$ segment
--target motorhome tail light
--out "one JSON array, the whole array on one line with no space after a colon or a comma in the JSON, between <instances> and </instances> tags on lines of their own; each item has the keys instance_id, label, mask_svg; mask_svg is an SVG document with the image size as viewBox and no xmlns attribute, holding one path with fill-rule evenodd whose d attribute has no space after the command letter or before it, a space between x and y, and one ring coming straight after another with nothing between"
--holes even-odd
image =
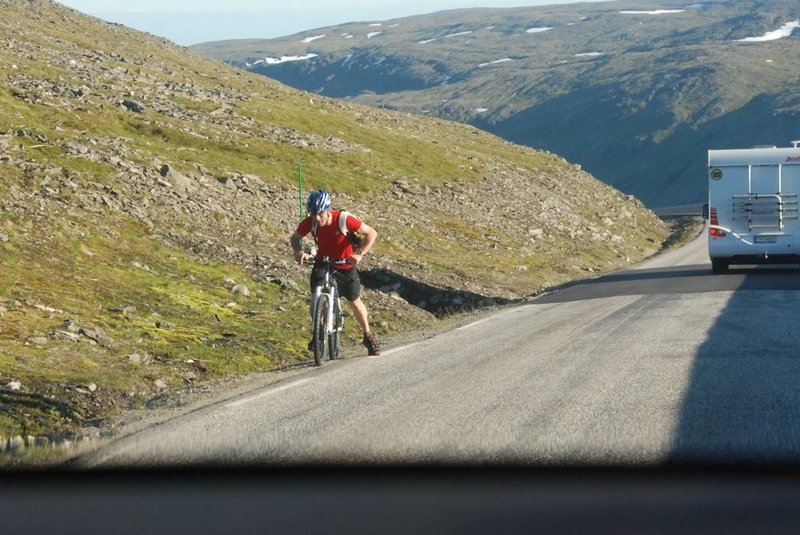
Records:
<instances>
[{"instance_id":1,"label":"motorhome tail light","mask_svg":"<svg viewBox=\"0 0 800 535\"><path fill-rule=\"evenodd\" d=\"M712 225L719 225L719 221L717 211L718 210L714 207L710 207L710 219L709 224Z\"/></svg>"},{"instance_id":2,"label":"motorhome tail light","mask_svg":"<svg viewBox=\"0 0 800 535\"><path fill-rule=\"evenodd\" d=\"M709 231L709 235L716 237L722 237L727 236L725 232L719 229L715 228L710 228Z\"/></svg>"}]
</instances>

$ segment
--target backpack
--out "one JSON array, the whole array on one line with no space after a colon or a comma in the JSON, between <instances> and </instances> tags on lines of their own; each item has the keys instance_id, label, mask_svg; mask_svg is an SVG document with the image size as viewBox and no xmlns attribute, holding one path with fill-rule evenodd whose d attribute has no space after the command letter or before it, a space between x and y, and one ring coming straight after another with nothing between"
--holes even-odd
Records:
<instances>
[{"instance_id":1,"label":"backpack","mask_svg":"<svg viewBox=\"0 0 800 535\"><path fill-rule=\"evenodd\" d=\"M361 248L362 238L356 234L351 232L347 229L346 222L348 216L353 215L346 211L341 211L338 220L340 232L347 237L353 247L355 252L360 252ZM317 222L315 218L312 223L312 234L318 247L317 232Z\"/></svg>"}]
</instances>

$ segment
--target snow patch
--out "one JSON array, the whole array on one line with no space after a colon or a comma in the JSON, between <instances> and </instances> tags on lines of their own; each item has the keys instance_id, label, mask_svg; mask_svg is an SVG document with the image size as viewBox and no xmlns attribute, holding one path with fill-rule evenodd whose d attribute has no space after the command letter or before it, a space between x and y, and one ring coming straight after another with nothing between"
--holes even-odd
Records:
<instances>
[{"instance_id":1,"label":"snow patch","mask_svg":"<svg viewBox=\"0 0 800 535\"><path fill-rule=\"evenodd\" d=\"M382 29L381 31L370 32L366 34L366 37L369 39L377 36L383 33Z\"/></svg>"},{"instance_id":2,"label":"snow patch","mask_svg":"<svg viewBox=\"0 0 800 535\"><path fill-rule=\"evenodd\" d=\"M794 30L800 27L800 20L796 20L785 24L777 30L767 32L761 36L757 37L750 37L736 40L740 42L762 42L775 40L790 36Z\"/></svg>"},{"instance_id":3,"label":"snow patch","mask_svg":"<svg viewBox=\"0 0 800 535\"><path fill-rule=\"evenodd\" d=\"M309 43L322 38L327 37L325 36L327 35L324 34L320 35L303 38L300 42L303 43Z\"/></svg>"},{"instance_id":4,"label":"snow patch","mask_svg":"<svg viewBox=\"0 0 800 535\"><path fill-rule=\"evenodd\" d=\"M465 35L473 33L471 30L470 31L466 31L445 35L444 38L448 38L453 37Z\"/></svg>"},{"instance_id":5,"label":"snow patch","mask_svg":"<svg viewBox=\"0 0 800 535\"><path fill-rule=\"evenodd\" d=\"M596 51L594 52L589 52L579 53L575 54L575 57L593 57L600 56L604 54L603 52Z\"/></svg>"},{"instance_id":6,"label":"snow patch","mask_svg":"<svg viewBox=\"0 0 800 535\"><path fill-rule=\"evenodd\" d=\"M553 29L552 27L533 27L535 28L530 28L526 30L526 33L539 33L547 31Z\"/></svg>"},{"instance_id":7,"label":"snow patch","mask_svg":"<svg viewBox=\"0 0 800 535\"><path fill-rule=\"evenodd\" d=\"M253 63L253 65L263 64L262 63L270 65L278 64L286 62L295 61L299 61L311 59L318 56L318 54L310 53L303 56L283 56L280 58L275 58L267 57L262 60L258 60Z\"/></svg>"},{"instance_id":8,"label":"snow patch","mask_svg":"<svg viewBox=\"0 0 800 535\"><path fill-rule=\"evenodd\" d=\"M652 15L671 14L682 13L686 11L683 9L661 9L659 10L652 10L648 11L642 10L624 10L618 12L621 14L647 15Z\"/></svg>"},{"instance_id":9,"label":"snow patch","mask_svg":"<svg viewBox=\"0 0 800 535\"><path fill-rule=\"evenodd\" d=\"M484 67L490 65L513 61L512 60L511 58L504 58L502 59L501 59L485 63L483 63L479 64L479 67Z\"/></svg>"}]
</instances>

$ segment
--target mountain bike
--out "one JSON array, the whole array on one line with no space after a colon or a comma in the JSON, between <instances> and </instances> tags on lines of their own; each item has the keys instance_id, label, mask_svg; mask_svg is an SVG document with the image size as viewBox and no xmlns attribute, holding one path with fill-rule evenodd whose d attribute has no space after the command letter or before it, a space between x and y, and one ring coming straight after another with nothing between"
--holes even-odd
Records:
<instances>
[{"instance_id":1,"label":"mountain bike","mask_svg":"<svg viewBox=\"0 0 800 535\"><path fill-rule=\"evenodd\" d=\"M331 265L336 264L345 264L347 260L324 257L315 259L315 266L323 266L324 272L324 279L323 284L315 287L312 299L312 331L313 335L312 348L316 365L320 366L326 358L334 360L339 358L341 338L344 318L340 304L337 284L333 277Z\"/></svg>"}]
</instances>

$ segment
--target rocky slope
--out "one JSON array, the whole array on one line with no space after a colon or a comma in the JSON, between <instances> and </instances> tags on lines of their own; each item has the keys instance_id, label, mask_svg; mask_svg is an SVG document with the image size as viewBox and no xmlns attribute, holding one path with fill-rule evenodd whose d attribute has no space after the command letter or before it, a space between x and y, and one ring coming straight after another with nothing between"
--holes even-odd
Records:
<instances>
[{"instance_id":1,"label":"rocky slope","mask_svg":"<svg viewBox=\"0 0 800 535\"><path fill-rule=\"evenodd\" d=\"M708 148L729 148L768 144L785 146L799 137L800 99L796 78L800 67L800 10L795 0L712 0L694 4L676 0L627 0L506 9L465 9L378 22L351 23L271 40L240 40L196 45L193 50L306 90L375 106L438 116L472 124L518 143L552 151L580 164L598 178L654 207L702 202L707 190L703 175Z\"/></svg>"},{"instance_id":2,"label":"rocky slope","mask_svg":"<svg viewBox=\"0 0 800 535\"><path fill-rule=\"evenodd\" d=\"M552 285L625 266L657 251L668 232L663 223L638 201L607 186L557 155L516 146L470 126L366 107L299 92L272 81L193 54L162 39L90 18L48 0L0 0L0 280L0 446L65 439L109 423L124 408L147 408L190 391L203 391L210 382L307 362L306 271L291 262L287 238L298 221L298 162L308 190L328 187L337 205L361 216L379 231L379 242L362 271L373 322L380 336L432 326L449 313L517 301ZM357 348L358 333L351 319L346 330L348 348Z\"/></svg>"}]
</instances>

